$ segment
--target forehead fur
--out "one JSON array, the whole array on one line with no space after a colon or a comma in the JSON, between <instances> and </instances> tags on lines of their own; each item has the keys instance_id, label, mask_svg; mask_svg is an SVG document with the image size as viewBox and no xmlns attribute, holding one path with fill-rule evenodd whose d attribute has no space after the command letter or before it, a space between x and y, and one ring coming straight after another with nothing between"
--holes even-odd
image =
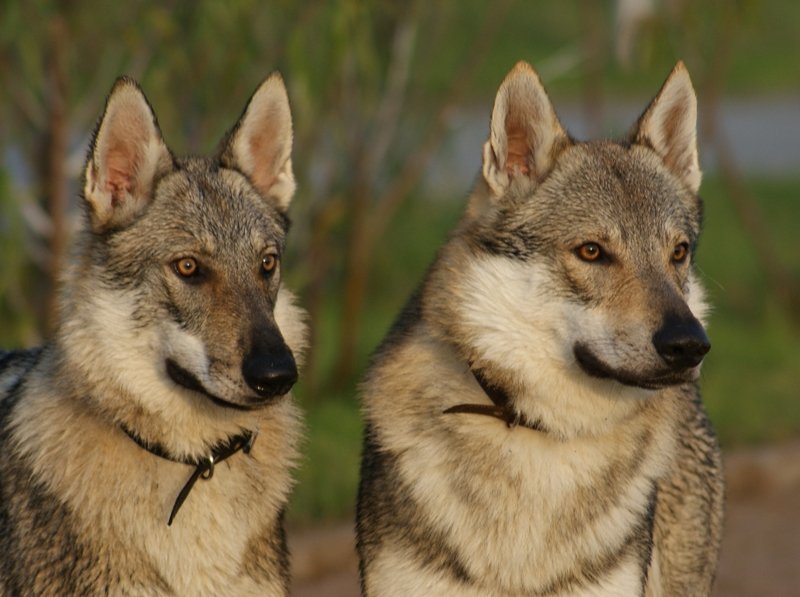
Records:
<instances>
[{"instance_id":1,"label":"forehead fur","mask_svg":"<svg viewBox=\"0 0 800 597\"><path fill-rule=\"evenodd\" d=\"M643 220L654 222L662 221L679 212L694 211L698 199L686 190L663 165L659 157L647 148L635 145L628 147L609 142L588 142L574 145L565 151L551 176L527 202L534 205L538 203L556 213L578 218L583 214L596 221L598 215L611 220L632 216L640 227Z\"/></svg>"},{"instance_id":2,"label":"forehead fur","mask_svg":"<svg viewBox=\"0 0 800 597\"><path fill-rule=\"evenodd\" d=\"M507 198L490 214L484 213L472 222L474 236L479 245L493 253L499 252L523 258L557 244L591 240L602 241L604 236L625 239L635 233L636 237L664 240L680 231L693 243L699 233L701 209L699 198L690 192L665 168L661 159L649 148L604 141L575 143L563 151L551 173L532 193Z\"/></svg>"},{"instance_id":3,"label":"forehead fur","mask_svg":"<svg viewBox=\"0 0 800 597\"><path fill-rule=\"evenodd\" d=\"M188 158L181 161L178 168L157 182L153 203L135 227L140 228L139 233L154 234L164 233L175 238L193 238L201 243L208 251L223 250L225 246L232 250L242 250L246 244L260 251L265 244L273 244L282 249L288 226L288 219L269 202L264 200L241 173L224 168L212 167L205 158Z\"/></svg>"}]
</instances>

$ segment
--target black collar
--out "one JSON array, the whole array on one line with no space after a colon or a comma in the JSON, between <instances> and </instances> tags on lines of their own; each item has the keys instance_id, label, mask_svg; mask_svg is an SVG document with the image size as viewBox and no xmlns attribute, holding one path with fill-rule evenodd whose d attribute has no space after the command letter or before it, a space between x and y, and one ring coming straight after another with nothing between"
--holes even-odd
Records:
<instances>
[{"instance_id":1,"label":"black collar","mask_svg":"<svg viewBox=\"0 0 800 597\"><path fill-rule=\"evenodd\" d=\"M495 417L505 422L509 428L520 426L541 432L548 432L540 420L530 420L512 406L510 397L503 387L488 380L480 369L470 367L470 371L485 394L489 397L493 404L461 404L453 406L443 411L444 414L457 413L477 414Z\"/></svg>"},{"instance_id":2,"label":"black collar","mask_svg":"<svg viewBox=\"0 0 800 597\"><path fill-rule=\"evenodd\" d=\"M213 475L215 465L233 455L240 450L245 454L249 454L258 432L246 431L214 446L208 455L198 458L180 458L170 454L160 443L147 441L129 429L126 425L122 424L121 428L137 445L151 454L170 461L195 467L194 471L179 493L171 511L167 525L171 525L178 511L196 482L199 478L210 479Z\"/></svg>"}]
</instances>

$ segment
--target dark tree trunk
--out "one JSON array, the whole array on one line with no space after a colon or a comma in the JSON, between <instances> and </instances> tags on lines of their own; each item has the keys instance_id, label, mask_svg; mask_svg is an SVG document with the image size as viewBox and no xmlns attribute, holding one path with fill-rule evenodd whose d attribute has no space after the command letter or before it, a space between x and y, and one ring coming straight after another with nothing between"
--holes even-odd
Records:
<instances>
[{"instance_id":1,"label":"dark tree trunk","mask_svg":"<svg viewBox=\"0 0 800 597\"><path fill-rule=\"evenodd\" d=\"M64 266L67 242L68 183L65 167L68 139L68 122L66 106L66 91L67 87L65 63L68 40L68 32L66 22L62 16L58 15L53 17L49 25L49 45L46 59L47 93L47 131L45 136L44 167L44 189L47 207L52 227L50 238L50 258L48 272L47 332L52 332L56 319L55 307L58 281Z\"/></svg>"}]
</instances>

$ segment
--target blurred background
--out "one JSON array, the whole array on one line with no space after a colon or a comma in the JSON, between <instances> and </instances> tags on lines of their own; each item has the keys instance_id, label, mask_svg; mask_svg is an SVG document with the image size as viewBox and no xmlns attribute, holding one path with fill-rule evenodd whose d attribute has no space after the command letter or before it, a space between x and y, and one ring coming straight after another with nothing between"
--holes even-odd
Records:
<instances>
[{"instance_id":1,"label":"blurred background","mask_svg":"<svg viewBox=\"0 0 800 597\"><path fill-rule=\"evenodd\" d=\"M0 347L32 346L48 338L54 287L70 236L81 222L80 177L91 132L115 77L125 73L137 79L154 107L168 145L177 153L210 153L263 77L280 69L289 89L295 125L294 165L298 183L286 276L310 314L313 346L296 392L307 414L309 436L290 512L298 595L352 595L356 590L351 530L362 431L355 387L367 360L459 216L477 173L496 87L518 59L527 60L537 69L565 126L578 138L623 136L679 58L685 60L698 93L706 225L699 256L700 272L715 307L709 330L713 348L703 368L702 392L726 453L730 488L729 524L717 588L718 595L797 595L800 585L800 277L800 4L794 0L553 0L369 1L139 0L103 5L73 0L1 0L0 5Z\"/></svg>"}]
</instances>

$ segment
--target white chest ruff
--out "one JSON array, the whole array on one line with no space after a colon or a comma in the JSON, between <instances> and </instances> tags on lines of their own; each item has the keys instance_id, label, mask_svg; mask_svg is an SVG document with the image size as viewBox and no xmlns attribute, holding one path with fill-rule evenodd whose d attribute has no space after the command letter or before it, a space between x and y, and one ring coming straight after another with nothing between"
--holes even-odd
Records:
<instances>
[{"instance_id":1,"label":"white chest ruff","mask_svg":"<svg viewBox=\"0 0 800 597\"><path fill-rule=\"evenodd\" d=\"M525 428L507 429L503 422L484 417L464 416L459 430L471 436L469 443L459 442L460 454L446 435L429 435L399 456L399 468L426 518L448 539L449 546L458 553L469 576L497 589L500 594L543 591L580 572L583 563L593 563L621 550L646 512L653 492L653 479L662 469L658 455L637 454L630 444L631 454L620 453L613 443L621 438L572 440L564 443ZM587 595L632 595L642 590L639 563L624 555L593 588L586 586Z\"/></svg>"}]
</instances>

